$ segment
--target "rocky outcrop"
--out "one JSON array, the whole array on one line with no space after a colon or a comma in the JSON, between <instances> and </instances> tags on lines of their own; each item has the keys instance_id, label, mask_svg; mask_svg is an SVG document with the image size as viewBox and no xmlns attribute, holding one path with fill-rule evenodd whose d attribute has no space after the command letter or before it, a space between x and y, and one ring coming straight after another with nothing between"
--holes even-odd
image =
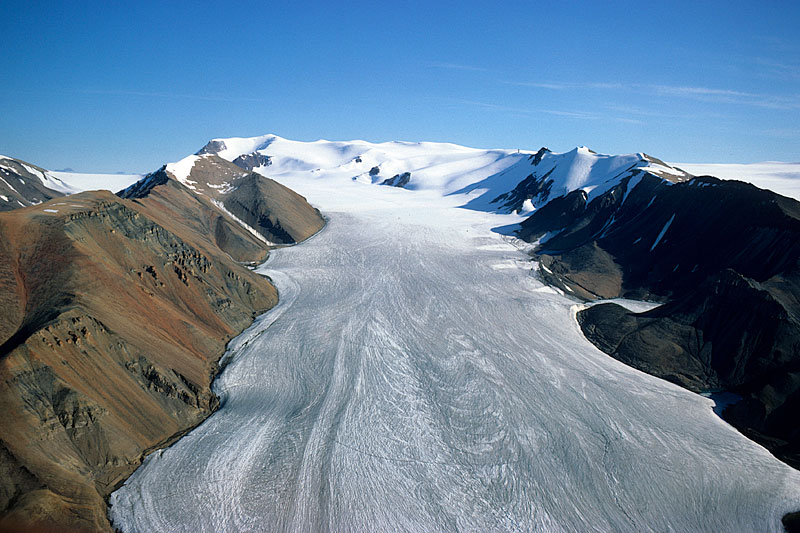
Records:
<instances>
[{"instance_id":1,"label":"rocky outcrop","mask_svg":"<svg viewBox=\"0 0 800 533\"><path fill-rule=\"evenodd\" d=\"M519 236L538 245L536 251L543 279L566 292L587 300L620 297L668 302L648 313L634 314L615 304L595 305L577 314L584 334L601 350L632 366L698 392L733 391L744 399L726 409L722 415L743 432L763 444L788 463L800 468L800 430L791 416L800 406L800 203L744 183L719 180L705 176L674 184L640 168L603 194L589 201L586 193L579 190L550 201L522 223Z\"/></svg>"},{"instance_id":2,"label":"rocky outcrop","mask_svg":"<svg viewBox=\"0 0 800 533\"><path fill-rule=\"evenodd\" d=\"M198 219L182 219L183 210L214 208L210 202L176 206L169 203L172 198L196 199L195 194L182 195L180 184L163 184L151 189L147 199L123 199L101 191L70 196L68 204L50 203L0 214L0 407L6 415L0 421L0 525L30 525L81 530L111 530L106 518L104 498L137 467L145 454L201 421L218 406L210 385L227 341L251 323L254 316L276 304L277 294L269 282L231 259L215 242L215 233L198 232Z\"/></svg>"},{"instance_id":3,"label":"rocky outcrop","mask_svg":"<svg viewBox=\"0 0 800 533\"><path fill-rule=\"evenodd\" d=\"M796 533L800 532L800 512L793 512L785 515L782 519L782 523L787 533Z\"/></svg>"},{"instance_id":4,"label":"rocky outcrop","mask_svg":"<svg viewBox=\"0 0 800 533\"><path fill-rule=\"evenodd\" d=\"M250 171L256 168L268 166L272 164L270 157L258 152L254 152L249 154L244 154L236 158L231 162L235 165L243 169Z\"/></svg>"},{"instance_id":5,"label":"rocky outcrop","mask_svg":"<svg viewBox=\"0 0 800 533\"><path fill-rule=\"evenodd\" d=\"M211 140L202 148L195 155L212 154L217 154L227 148L224 141L218 140Z\"/></svg>"},{"instance_id":6,"label":"rocky outcrop","mask_svg":"<svg viewBox=\"0 0 800 533\"><path fill-rule=\"evenodd\" d=\"M83 193L0 215L0 409L11 415L0 420L0 528L58 528L82 531L110 530L104 500L140 463L147 453L167 444L208 416L219 404L209 388L227 341L249 325L254 317L277 303L275 287L242 265L263 262L271 244L291 243L306 239L325 224L319 212L293 191L214 155L225 147L222 141L209 143L193 161L188 175L176 176L169 164L115 195L102 191ZM256 157L241 163L265 163L265 159Z\"/></svg>"},{"instance_id":7,"label":"rocky outcrop","mask_svg":"<svg viewBox=\"0 0 800 533\"><path fill-rule=\"evenodd\" d=\"M213 199L204 194L196 194L170 177L164 167L144 178L130 187L118 193L120 197L134 201L140 210L165 227L173 227L179 233L190 233L201 239L210 247L217 247L231 256L234 260L245 263L255 263L263 261L267 256L267 251L264 243L213 203Z\"/></svg>"},{"instance_id":8,"label":"rocky outcrop","mask_svg":"<svg viewBox=\"0 0 800 533\"><path fill-rule=\"evenodd\" d=\"M409 182L411 178L411 172L405 172L401 174L397 174L390 178L385 179L381 184L382 185L397 187L402 188L406 186Z\"/></svg>"}]
</instances>

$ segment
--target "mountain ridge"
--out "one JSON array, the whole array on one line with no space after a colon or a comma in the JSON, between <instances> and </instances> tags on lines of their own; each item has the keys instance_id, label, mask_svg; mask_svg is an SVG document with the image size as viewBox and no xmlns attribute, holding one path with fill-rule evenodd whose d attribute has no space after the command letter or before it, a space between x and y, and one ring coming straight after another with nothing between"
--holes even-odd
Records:
<instances>
[{"instance_id":1,"label":"mountain ridge","mask_svg":"<svg viewBox=\"0 0 800 533\"><path fill-rule=\"evenodd\" d=\"M16 416L0 421L0 469L9 474L0 484L0 527L60 527L78 530L110 530L104 500L141 462L147 453L167 444L214 412L218 401L209 388L228 340L249 326L255 316L276 305L278 294L269 281L246 267L265 260L272 245L249 230L206 195L195 193L160 169L137 182L128 198L105 191L82 192L0 214L0 302L4 303L0 325L0 407ZM247 192L267 219L272 208L281 209L280 220L301 239L318 230L325 222L303 198L276 184ZM258 198L259 194L283 195L277 200ZM299 213L311 220L292 220Z\"/></svg>"}]
</instances>

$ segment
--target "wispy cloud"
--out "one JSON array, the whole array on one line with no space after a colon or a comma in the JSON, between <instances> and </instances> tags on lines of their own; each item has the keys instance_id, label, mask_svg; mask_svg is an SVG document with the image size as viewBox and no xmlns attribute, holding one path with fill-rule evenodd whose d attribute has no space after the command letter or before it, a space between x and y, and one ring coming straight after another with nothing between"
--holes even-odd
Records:
<instances>
[{"instance_id":1,"label":"wispy cloud","mask_svg":"<svg viewBox=\"0 0 800 533\"><path fill-rule=\"evenodd\" d=\"M596 89L621 89L625 87L623 84L617 83L591 82L537 82L515 81L503 81L502 84L525 87L541 88L560 91L565 90Z\"/></svg>"},{"instance_id":2,"label":"wispy cloud","mask_svg":"<svg viewBox=\"0 0 800 533\"><path fill-rule=\"evenodd\" d=\"M763 93L756 93L725 89L702 87L658 85L645 86L660 94L664 94L690 98L711 102L741 105L783 110L793 110L800 109L800 96L782 96Z\"/></svg>"},{"instance_id":3,"label":"wispy cloud","mask_svg":"<svg viewBox=\"0 0 800 533\"><path fill-rule=\"evenodd\" d=\"M141 91L119 90L87 89L80 91L82 94L97 95L120 96L131 96L153 98L186 99L225 102L264 102L268 100L262 98L238 97L211 95L181 93L163 92L153 91L155 92Z\"/></svg>"},{"instance_id":4,"label":"wispy cloud","mask_svg":"<svg viewBox=\"0 0 800 533\"><path fill-rule=\"evenodd\" d=\"M642 87L647 87L652 89L659 93L683 96L714 96L737 97L753 97L758 96L753 94L739 91L704 87L681 86L659 85L645 85Z\"/></svg>"},{"instance_id":5,"label":"wispy cloud","mask_svg":"<svg viewBox=\"0 0 800 533\"><path fill-rule=\"evenodd\" d=\"M795 139L800 138L800 129L780 128L778 129L770 129L762 130L762 134L773 137Z\"/></svg>"},{"instance_id":6,"label":"wispy cloud","mask_svg":"<svg viewBox=\"0 0 800 533\"><path fill-rule=\"evenodd\" d=\"M448 99L449 102L462 105L509 112L526 114L530 114L531 110L499 104L462 99Z\"/></svg>"},{"instance_id":7,"label":"wispy cloud","mask_svg":"<svg viewBox=\"0 0 800 533\"><path fill-rule=\"evenodd\" d=\"M591 82L557 82L545 81L541 82L515 81L503 81L507 85L559 91L574 91L591 90L624 91L643 94L650 94L700 100L706 102L743 105L758 107L789 110L800 109L800 96L785 96L750 92L726 88L659 84ZM782 65L788 73L792 65ZM797 73L800 77L800 66Z\"/></svg>"},{"instance_id":8,"label":"wispy cloud","mask_svg":"<svg viewBox=\"0 0 800 533\"><path fill-rule=\"evenodd\" d=\"M800 63L789 63L763 58L756 58L755 63L766 70L767 73L779 78L794 80L800 79Z\"/></svg>"},{"instance_id":9,"label":"wispy cloud","mask_svg":"<svg viewBox=\"0 0 800 533\"><path fill-rule=\"evenodd\" d=\"M694 111L690 114L684 113L678 113L671 111L666 112L663 110L670 108L661 106L651 109L633 105L614 103L608 103L603 107L612 112L639 117L646 119L651 119L685 121L693 119L702 118L712 120L719 120L729 118L729 114L719 112L708 109L700 111Z\"/></svg>"},{"instance_id":10,"label":"wispy cloud","mask_svg":"<svg viewBox=\"0 0 800 533\"><path fill-rule=\"evenodd\" d=\"M576 110L563 110L543 108L522 108L492 103L461 99L450 99L452 103L468 106L527 115L545 114L581 120L602 121L600 120L637 124L641 123L640 120L623 117L610 116L599 113Z\"/></svg>"},{"instance_id":11,"label":"wispy cloud","mask_svg":"<svg viewBox=\"0 0 800 533\"><path fill-rule=\"evenodd\" d=\"M632 115L645 117L668 118L677 118L677 115L670 113L666 113L662 112L635 106L612 103L605 106L605 108L611 111Z\"/></svg>"},{"instance_id":12,"label":"wispy cloud","mask_svg":"<svg viewBox=\"0 0 800 533\"><path fill-rule=\"evenodd\" d=\"M429 62L428 67L450 70L468 71L475 72L489 72L490 70L483 67L455 63L445 62Z\"/></svg>"}]
</instances>

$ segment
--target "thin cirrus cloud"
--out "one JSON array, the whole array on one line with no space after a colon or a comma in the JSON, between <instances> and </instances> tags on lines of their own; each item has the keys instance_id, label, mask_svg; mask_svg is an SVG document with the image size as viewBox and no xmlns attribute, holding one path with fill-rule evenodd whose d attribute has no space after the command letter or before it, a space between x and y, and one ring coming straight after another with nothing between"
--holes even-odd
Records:
<instances>
[{"instance_id":1,"label":"thin cirrus cloud","mask_svg":"<svg viewBox=\"0 0 800 533\"><path fill-rule=\"evenodd\" d=\"M503 84L561 91L599 89L606 90L625 90L634 92L688 98L710 102L744 105L767 108L789 110L800 109L800 97L791 97L699 86L680 86L657 84L628 84L593 82L568 83L554 82L527 82L505 81Z\"/></svg>"},{"instance_id":2,"label":"thin cirrus cloud","mask_svg":"<svg viewBox=\"0 0 800 533\"><path fill-rule=\"evenodd\" d=\"M82 94L116 96L128 96L154 98L179 99L198 100L228 102L264 102L264 98L236 97L218 96L214 95L192 94L165 92L132 91L130 90L114 90L89 89L81 91Z\"/></svg>"},{"instance_id":3,"label":"thin cirrus cloud","mask_svg":"<svg viewBox=\"0 0 800 533\"><path fill-rule=\"evenodd\" d=\"M509 85L524 87L541 88L555 90L569 90L592 89L624 89L625 85L618 83L588 82L571 83L565 82L529 82L505 81L504 84Z\"/></svg>"},{"instance_id":4,"label":"thin cirrus cloud","mask_svg":"<svg viewBox=\"0 0 800 533\"><path fill-rule=\"evenodd\" d=\"M533 109L508 106L500 104L462 99L449 99L452 103L464 106L477 107L487 109L529 115L546 114L581 120L602 120L638 124L642 122L640 120L628 118L604 115L599 113L579 111L550 109L544 108Z\"/></svg>"},{"instance_id":5,"label":"thin cirrus cloud","mask_svg":"<svg viewBox=\"0 0 800 533\"><path fill-rule=\"evenodd\" d=\"M800 109L800 97L791 97L714 88L683 86L652 85L648 87L659 93L696 99L705 101L743 105L782 110L795 110Z\"/></svg>"},{"instance_id":6,"label":"thin cirrus cloud","mask_svg":"<svg viewBox=\"0 0 800 533\"><path fill-rule=\"evenodd\" d=\"M501 82L506 85L558 91L602 90L611 91L628 91L643 94L652 94L662 96L671 96L702 101L712 103L731 104L783 110L791 110L800 109L800 97L783 96L761 93L755 93L729 89L699 86L684 86L678 85L604 82L519 81L506 80ZM762 59L757 62L763 67L769 68L785 77L800 77L800 66ZM481 73L498 72L480 66L447 62L430 62L427 66L441 69Z\"/></svg>"},{"instance_id":7,"label":"thin cirrus cloud","mask_svg":"<svg viewBox=\"0 0 800 533\"><path fill-rule=\"evenodd\" d=\"M793 80L800 79L800 64L794 63L788 63L762 58L756 58L755 62L762 67L763 71L775 77Z\"/></svg>"},{"instance_id":8,"label":"thin cirrus cloud","mask_svg":"<svg viewBox=\"0 0 800 533\"><path fill-rule=\"evenodd\" d=\"M466 71L473 72L490 72L490 69L478 66L455 63L447 62L429 62L428 65L429 67L448 70Z\"/></svg>"}]
</instances>

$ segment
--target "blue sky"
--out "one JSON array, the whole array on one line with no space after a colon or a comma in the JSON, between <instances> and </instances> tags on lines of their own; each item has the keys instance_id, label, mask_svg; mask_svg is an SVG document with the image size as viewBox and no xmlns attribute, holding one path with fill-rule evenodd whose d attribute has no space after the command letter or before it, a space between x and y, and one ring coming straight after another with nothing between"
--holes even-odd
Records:
<instances>
[{"instance_id":1,"label":"blue sky","mask_svg":"<svg viewBox=\"0 0 800 533\"><path fill-rule=\"evenodd\" d=\"M213 137L252 136L270 133L297 140L431 140L485 147L567 150L581 144L603 153L646 152L669 161L746 163L767 160L800 161L800 3L794 2L443 2L341 3L319 2L26 2L7 0L0 4L0 17L4 21L0 102L0 152L52 169L67 167L83 171L148 171L193 152Z\"/></svg>"}]
</instances>

